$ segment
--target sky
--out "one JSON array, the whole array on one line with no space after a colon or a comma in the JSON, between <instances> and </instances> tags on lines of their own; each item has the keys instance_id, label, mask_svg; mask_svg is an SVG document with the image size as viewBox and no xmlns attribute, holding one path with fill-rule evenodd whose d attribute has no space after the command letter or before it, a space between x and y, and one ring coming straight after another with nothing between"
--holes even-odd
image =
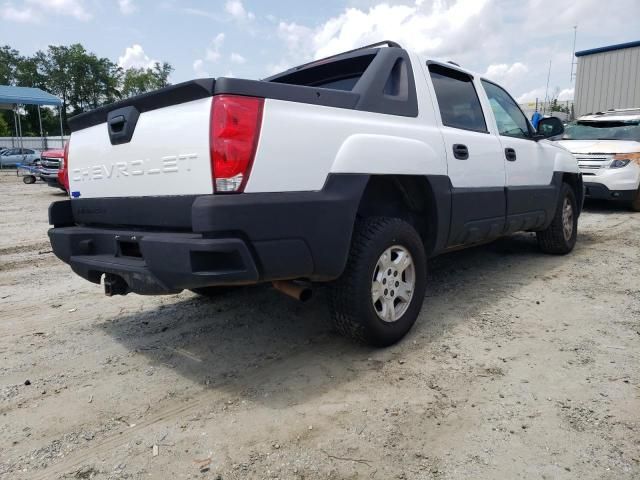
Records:
<instances>
[{"instance_id":1,"label":"sky","mask_svg":"<svg viewBox=\"0 0 640 480\"><path fill-rule=\"evenodd\" d=\"M300 63L385 39L393 40L430 58L450 60L482 74L506 87L521 103L545 97L548 69L551 61L549 92L558 92L561 100L572 98L574 82L570 80L574 27L578 26L576 51L640 39L640 0L414 0L381 2L374 0L271 0L0 0L0 45L7 44L26 55L49 46L79 42L99 56L110 58L124 68L150 66L156 61L168 61L175 69L170 79L174 83L195 78L227 76L255 79L263 78Z\"/></svg>"}]
</instances>

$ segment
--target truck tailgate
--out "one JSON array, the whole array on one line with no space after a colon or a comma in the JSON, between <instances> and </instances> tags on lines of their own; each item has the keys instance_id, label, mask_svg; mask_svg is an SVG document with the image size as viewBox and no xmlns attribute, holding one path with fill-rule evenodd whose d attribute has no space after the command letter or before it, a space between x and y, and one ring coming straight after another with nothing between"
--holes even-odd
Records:
<instances>
[{"instance_id":1,"label":"truck tailgate","mask_svg":"<svg viewBox=\"0 0 640 480\"><path fill-rule=\"evenodd\" d=\"M140 113L130 141L113 145L109 133L109 127L106 121L73 132L69 147L69 173L70 193L73 198L164 196L207 194L213 193L213 186L210 161L209 141L211 97L207 97Z\"/></svg>"}]
</instances>

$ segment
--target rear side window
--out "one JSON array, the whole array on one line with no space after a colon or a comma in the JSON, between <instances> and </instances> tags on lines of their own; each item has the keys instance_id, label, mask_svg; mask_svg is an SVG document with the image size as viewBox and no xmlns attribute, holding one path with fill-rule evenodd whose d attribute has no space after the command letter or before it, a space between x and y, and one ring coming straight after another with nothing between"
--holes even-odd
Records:
<instances>
[{"instance_id":1,"label":"rear side window","mask_svg":"<svg viewBox=\"0 0 640 480\"><path fill-rule=\"evenodd\" d=\"M487 133L486 123L480 102L471 76L458 71L437 65L430 65L429 69L435 92L443 124L450 127Z\"/></svg>"},{"instance_id":2,"label":"rear side window","mask_svg":"<svg viewBox=\"0 0 640 480\"><path fill-rule=\"evenodd\" d=\"M309 86L347 91L351 91L373 60L376 54L366 54L339 60L333 60L325 62L318 60L318 64L271 78L270 81L280 83Z\"/></svg>"}]
</instances>

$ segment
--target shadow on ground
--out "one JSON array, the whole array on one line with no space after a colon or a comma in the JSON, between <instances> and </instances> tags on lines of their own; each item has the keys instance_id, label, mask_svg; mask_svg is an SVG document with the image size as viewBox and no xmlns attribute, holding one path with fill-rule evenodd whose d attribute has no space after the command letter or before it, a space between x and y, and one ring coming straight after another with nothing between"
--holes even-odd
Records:
<instances>
[{"instance_id":1,"label":"shadow on ground","mask_svg":"<svg viewBox=\"0 0 640 480\"><path fill-rule=\"evenodd\" d=\"M422 345L436 341L444 332L477 313L487 306L562 264L563 257L542 255L538 250L534 234L522 234L499 240L491 244L448 254L430 261L430 285L420 317L412 332L402 343L381 352L352 343L331 332L325 289L317 288L313 299L305 304L298 303L265 285L236 289L211 300L195 296L155 309L105 320L98 326L131 351L147 356L151 365L169 366L190 380L201 385L225 390L234 395L243 395L277 408L304 402L310 396L315 396L372 368L371 355L379 360L391 358L413 347L413 341Z\"/></svg>"},{"instance_id":2,"label":"shadow on ground","mask_svg":"<svg viewBox=\"0 0 640 480\"><path fill-rule=\"evenodd\" d=\"M637 213L632 211L629 205L623 202L617 201L612 201L593 199L585 199L584 210L593 213L625 213L632 214Z\"/></svg>"}]
</instances>

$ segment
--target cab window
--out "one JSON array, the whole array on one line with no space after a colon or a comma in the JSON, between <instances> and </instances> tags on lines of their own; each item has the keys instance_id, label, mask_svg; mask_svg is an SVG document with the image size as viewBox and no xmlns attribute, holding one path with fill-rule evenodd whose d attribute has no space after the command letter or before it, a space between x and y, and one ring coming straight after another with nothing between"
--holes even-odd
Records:
<instances>
[{"instance_id":1,"label":"cab window","mask_svg":"<svg viewBox=\"0 0 640 480\"><path fill-rule=\"evenodd\" d=\"M487 129L485 120L481 105L474 86L472 77L464 73L432 63L429 67L430 76L432 80L442 120L443 125L450 127L486 133Z\"/></svg>"},{"instance_id":2,"label":"cab window","mask_svg":"<svg viewBox=\"0 0 640 480\"><path fill-rule=\"evenodd\" d=\"M482 80L481 82L486 93L496 121L499 134L505 136L520 138L531 138L529 123L527 119L516 103L506 91L500 87L488 81Z\"/></svg>"}]
</instances>

